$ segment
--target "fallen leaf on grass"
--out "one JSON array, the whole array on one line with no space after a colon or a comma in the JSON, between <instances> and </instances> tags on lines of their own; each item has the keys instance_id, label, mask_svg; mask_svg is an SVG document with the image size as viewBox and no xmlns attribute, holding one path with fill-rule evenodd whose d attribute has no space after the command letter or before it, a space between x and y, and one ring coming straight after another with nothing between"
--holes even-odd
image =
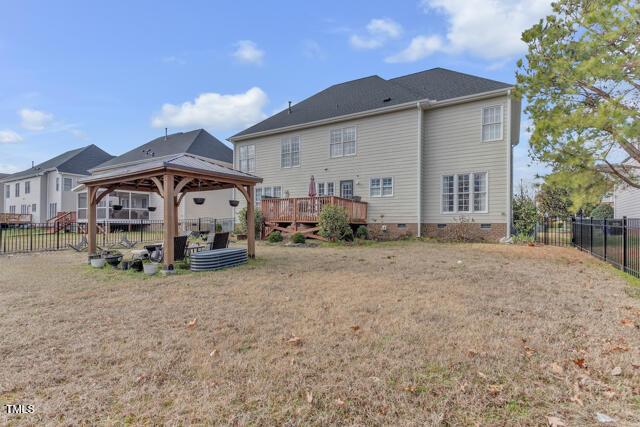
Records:
<instances>
[{"instance_id":1,"label":"fallen leaf on grass","mask_svg":"<svg viewBox=\"0 0 640 427\"><path fill-rule=\"evenodd\" d=\"M617 366L612 369L611 374L613 376L618 376L622 374L622 370L621 367Z\"/></svg>"},{"instance_id":2,"label":"fallen leaf on grass","mask_svg":"<svg viewBox=\"0 0 640 427\"><path fill-rule=\"evenodd\" d=\"M211 351L209 355L211 356L209 357L213 357L217 355L218 351L217 349L213 349L215 350Z\"/></svg>"},{"instance_id":3,"label":"fallen leaf on grass","mask_svg":"<svg viewBox=\"0 0 640 427\"><path fill-rule=\"evenodd\" d=\"M547 419L547 423L549 427L566 427L566 424L558 417L548 416Z\"/></svg>"},{"instance_id":4,"label":"fallen leaf on grass","mask_svg":"<svg viewBox=\"0 0 640 427\"><path fill-rule=\"evenodd\" d=\"M190 328L191 328L195 327L197 323L197 318L195 318L186 325Z\"/></svg>"},{"instance_id":5,"label":"fallen leaf on grass","mask_svg":"<svg viewBox=\"0 0 640 427\"><path fill-rule=\"evenodd\" d=\"M564 373L564 369L559 365L557 363L553 363L549 365L550 370L555 374L556 374L560 375Z\"/></svg>"},{"instance_id":6,"label":"fallen leaf on grass","mask_svg":"<svg viewBox=\"0 0 640 427\"><path fill-rule=\"evenodd\" d=\"M491 395L495 396L497 395L503 390L504 386L505 385L497 384L493 384L489 386L488 387L488 391Z\"/></svg>"},{"instance_id":7,"label":"fallen leaf on grass","mask_svg":"<svg viewBox=\"0 0 640 427\"><path fill-rule=\"evenodd\" d=\"M307 391L306 394L306 401L310 404L312 403L313 399L313 395L311 391Z\"/></svg>"},{"instance_id":8,"label":"fallen leaf on grass","mask_svg":"<svg viewBox=\"0 0 640 427\"><path fill-rule=\"evenodd\" d=\"M525 345L524 349L527 357L529 357L533 356L536 352L536 350L530 347L526 346Z\"/></svg>"},{"instance_id":9,"label":"fallen leaf on grass","mask_svg":"<svg viewBox=\"0 0 640 427\"><path fill-rule=\"evenodd\" d=\"M634 327L634 323L633 320L626 318L625 318L620 321L620 323L623 325L629 327Z\"/></svg>"},{"instance_id":10,"label":"fallen leaf on grass","mask_svg":"<svg viewBox=\"0 0 640 427\"><path fill-rule=\"evenodd\" d=\"M359 330L360 330L360 326L358 325L352 325L350 328L355 332Z\"/></svg>"},{"instance_id":11,"label":"fallen leaf on grass","mask_svg":"<svg viewBox=\"0 0 640 427\"><path fill-rule=\"evenodd\" d=\"M585 359L583 358L576 358L578 359L574 359L573 361L578 367L582 368L586 368Z\"/></svg>"},{"instance_id":12,"label":"fallen leaf on grass","mask_svg":"<svg viewBox=\"0 0 640 427\"><path fill-rule=\"evenodd\" d=\"M345 405L345 402L340 399L337 399L334 401L336 405L341 407Z\"/></svg>"},{"instance_id":13,"label":"fallen leaf on grass","mask_svg":"<svg viewBox=\"0 0 640 427\"><path fill-rule=\"evenodd\" d=\"M584 404L582 400L577 396L579 395L574 395L574 396L570 398L570 401L575 403L579 405L580 406L584 406Z\"/></svg>"}]
</instances>

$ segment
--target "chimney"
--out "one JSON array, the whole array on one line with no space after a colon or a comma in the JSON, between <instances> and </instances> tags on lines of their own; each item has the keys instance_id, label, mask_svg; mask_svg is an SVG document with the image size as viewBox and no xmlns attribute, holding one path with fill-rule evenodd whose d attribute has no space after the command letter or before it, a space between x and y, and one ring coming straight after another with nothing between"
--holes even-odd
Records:
<instances>
[{"instance_id":1,"label":"chimney","mask_svg":"<svg viewBox=\"0 0 640 427\"><path fill-rule=\"evenodd\" d=\"M34 162L32 159L32 166L30 167L34 168L35 167Z\"/></svg>"},{"instance_id":2,"label":"chimney","mask_svg":"<svg viewBox=\"0 0 640 427\"><path fill-rule=\"evenodd\" d=\"M291 104L292 106L292 101L288 101L288 112L290 115L292 111Z\"/></svg>"},{"instance_id":3,"label":"chimney","mask_svg":"<svg viewBox=\"0 0 640 427\"><path fill-rule=\"evenodd\" d=\"M168 128L165 127L165 143L167 140L168 132Z\"/></svg>"}]
</instances>

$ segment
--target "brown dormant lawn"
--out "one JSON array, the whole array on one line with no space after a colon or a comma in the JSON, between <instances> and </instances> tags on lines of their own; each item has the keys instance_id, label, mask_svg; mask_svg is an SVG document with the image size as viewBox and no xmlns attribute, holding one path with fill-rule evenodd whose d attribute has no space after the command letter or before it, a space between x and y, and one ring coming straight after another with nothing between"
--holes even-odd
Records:
<instances>
[{"instance_id":1,"label":"brown dormant lawn","mask_svg":"<svg viewBox=\"0 0 640 427\"><path fill-rule=\"evenodd\" d=\"M354 425L545 425L552 416L569 425L595 425L597 411L618 420L618 425L640 424L640 289L609 267L573 249L417 242L403 242L356 247L326 247L304 248L258 245L258 259L249 265L219 272L151 278L109 270L94 271L84 264L84 255L68 252L0 257L0 404L34 404L34 414L0 415L0 424L113 424Z\"/></svg>"}]
</instances>

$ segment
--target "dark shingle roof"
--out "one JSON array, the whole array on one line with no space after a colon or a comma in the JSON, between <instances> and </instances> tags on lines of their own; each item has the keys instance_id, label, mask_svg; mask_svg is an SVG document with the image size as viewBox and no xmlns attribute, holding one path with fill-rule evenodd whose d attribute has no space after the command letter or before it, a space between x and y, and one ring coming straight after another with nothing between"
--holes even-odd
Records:
<instances>
[{"instance_id":1,"label":"dark shingle roof","mask_svg":"<svg viewBox=\"0 0 640 427\"><path fill-rule=\"evenodd\" d=\"M162 136L135 148L100 165L95 169L100 169L117 165L184 153L192 154L207 158L221 161L231 163L233 162L233 151L223 143L203 129L198 129L193 131L171 134L166 137Z\"/></svg>"},{"instance_id":2,"label":"dark shingle roof","mask_svg":"<svg viewBox=\"0 0 640 427\"><path fill-rule=\"evenodd\" d=\"M26 170L12 174L3 179L7 181L25 178L36 175L48 170L56 169L60 172L67 173L86 175L90 174L88 170L114 157L93 144L88 146L68 151Z\"/></svg>"},{"instance_id":3,"label":"dark shingle roof","mask_svg":"<svg viewBox=\"0 0 640 427\"><path fill-rule=\"evenodd\" d=\"M432 100L442 100L480 93L513 86L513 85L440 68L432 69L392 79L386 80L376 75L334 85L294 105L291 113L286 109L236 134L230 138L307 123L409 102L427 99Z\"/></svg>"}]
</instances>

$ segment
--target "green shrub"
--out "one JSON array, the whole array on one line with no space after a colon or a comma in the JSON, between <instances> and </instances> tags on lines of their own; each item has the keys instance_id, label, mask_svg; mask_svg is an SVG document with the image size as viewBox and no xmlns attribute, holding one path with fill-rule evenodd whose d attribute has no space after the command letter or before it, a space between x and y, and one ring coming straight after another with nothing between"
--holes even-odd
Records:
<instances>
[{"instance_id":1,"label":"green shrub","mask_svg":"<svg viewBox=\"0 0 640 427\"><path fill-rule=\"evenodd\" d=\"M368 239L369 237L369 232L367 227L363 225L361 225L357 228L356 233L356 237L360 239Z\"/></svg>"},{"instance_id":2,"label":"green shrub","mask_svg":"<svg viewBox=\"0 0 640 427\"><path fill-rule=\"evenodd\" d=\"M534 236L523 233L521 233L513 236L513 242L517 244L525 244L534 243Z\"/></svg>"},{"instance_id":3,"label":"green shrub","mask_svg":"<svg viewBox=\"0 0 640 427\"><path fill-rule=\"evenodd\" d=\"M291 241L294 243L299 244L303 244L306 242L306 238L305 237L302 233L298 232L295 232L291 237Z\"/></svg>"},{"instance_id":4,"label":"green shrub","mask_svg":"<svg viewBox=\"0 0 640 427\"><path fill-rule=\"evenodd\" d=\"M351 231L348 221L347 213L343 207L335 205L327 205L322 208L320 213L318 225L319 227L319 234L323 237L331 241L334 241L343 239L348 230Z\"/></svg>"},{"instance_id":5,"label":"green shrub","mask_svg":"<svg viewBox=\"0 0 640 427\"><path fill-rule=\"evenodd\" d=\"M221 233L223 231L222 226L220 223L216 223L215 230L216 233Z\"/></svg>"},{"instance_id":6,"label":"green shrub","mask_svg":"<svg viewBox=\"0 0 640 427\"><path fill-rule=\"evenodd\" d=\"M614 210L613 209L610 205L606 204L600 204L599 206L592 210L591 215L592 218L597 219L604 219L613 218L614 214Z\"/></svg>"},{"instance_id":7,"label":"green shrub","mask_svg":"<svg viewBox=\"0 0 640 427\"><path fill-rule=\"evenodd\" d=\"M283 241L283 237L281 233L279 231L275 231L270 234L269 235L267 239L270 243L276 243L281 242Z\"/></svg>"},{"instance_id":8,"label":"green shrub","mask_svg":"<svg viewBox=\"0 0 640 427\"><path fill-rule=\"evenodd\" d=\"M247 234L247 211L246 207L239 210L239 223L240 221L239 228L240 234ZM257 209L255 212L255 224L256 236L260 236L260 232L262 228L263 219L261 210Z\"/></svg>"},{"instance_id":9,"label":"green shrub","mask_svg":"<svg viewBox=\"0 0 640 427\"><path fill-rule=\"evenodd\" d=\"M340 239L345 241L352 242L354 239L354 235L353 231L350 226L345 230L345 231Z\"/></svg>"},{"instance_id":10,"label":"green shrub","mask_svg":"<svg viewBox=\"0 0 640 427\"><path fill-rule=\"evenodd\" d=\"M534 199L524 192L523 193L515 195L513 199L513 223L516 235L533 235L537 220L537 215L538 215Z\"/></svg>"}]
</instances>

